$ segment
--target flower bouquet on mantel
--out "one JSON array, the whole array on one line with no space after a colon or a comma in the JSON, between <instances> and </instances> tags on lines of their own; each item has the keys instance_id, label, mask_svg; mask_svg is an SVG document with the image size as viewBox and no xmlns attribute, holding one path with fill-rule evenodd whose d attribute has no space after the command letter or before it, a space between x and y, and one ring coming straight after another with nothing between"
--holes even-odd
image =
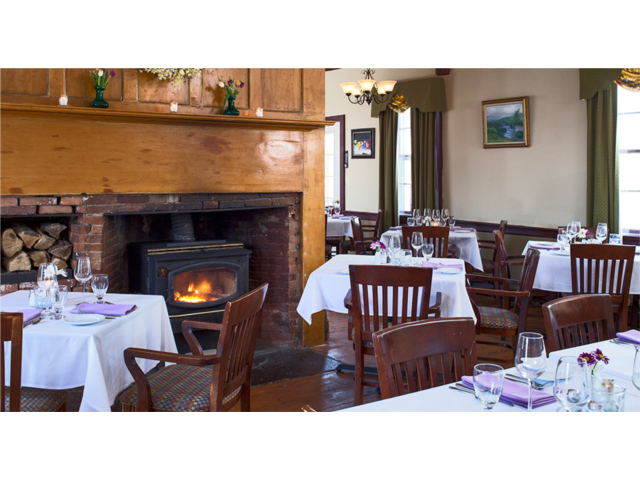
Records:
<instances>
[{"instance_id":1,"label":"flower bouquet on mantel","mask_svg":"<svg viewBox=\"0 0 640 480\"><path fill-rule=\"evenodd\" d=\"M226 83L218 76L218 86L225 91L225 97L223 103L223 107L228 102L227 108L223 111L223 115L228 115L239 116L239 111L235 107L235 99L239 93L240 89L244 87L244 82L238 80L236 81L230 78Z\"/></svg>"},{"instance_id":2,"label":"flower bouquet on mantel","mask_svg":"<svg viewBox=\"0 0 640 480\"><path fill-rule=\"evenodd\" d=\"M103 99L104 91L108 85L109 79L115 77L115 71L107 72L107 69L103 68L98 68L89 71L90 74L94 82L94 88L96 91L96 98L91 102L90 106L94 108L108 108L109 104Z\"/></svg>"}]
</instances>

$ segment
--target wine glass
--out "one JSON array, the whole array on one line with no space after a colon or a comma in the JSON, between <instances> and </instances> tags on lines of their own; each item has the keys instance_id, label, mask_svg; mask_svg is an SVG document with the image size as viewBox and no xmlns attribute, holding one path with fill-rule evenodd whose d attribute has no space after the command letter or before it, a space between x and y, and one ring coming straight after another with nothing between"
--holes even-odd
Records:
<instances>
[{"instance_id":1,"label":"wine glass","mask_svg":"<svg viewBox=\"0 0 640 480\"><path fill-rule=\"evenodd\" d=\"M401 249L402 241L402 236L392 235L389 239L388 249L391 255L393 265L398 265L399 263L396 253Z\"/></svg>"},{"instance_id":2,"label":"wine glass","mask_svg":"<svg viewBox=\"0 0 640 480\"><path fill-rule=\"evenodd\" d=\"M411 216L407 217L407 225L410 226L415 226L416 222L415 218Z\"/></svg>"},{"instance_id":3,"label":"wine glass","mask_svg":"<svg viewBox=\"0 0 640 480\"><path fill-rule=\"evenodd\" d=\"M448 222L449 227L452 228L455 226L456 220L454 216L450 216Z\"/></svg>"},{"instance_id":4,"label":"wine glass","mask_svg":"<svg viewBox=\"0 0 640 480\"><path fill-rule=\"evenodd\" d=\"M335 215L339 215L341 210L341 208L339 202L335 202L333 206L333 210Z\"/></svg>"},{"instance_id":5,"label":"wine glass","mask_svg":"<svg viewBox=\"0 0 640 480\"><path fill-rule=\"evenodd\" d=\"M414 210L413 208L412 215L415 220L416 219L420 216L420 212L419 209L415 208Z\"/></svg>"},{"instance_id":6,"label":"wine glass","mask_svg":"<svg viewBox=\"0 0 640 480\"><path fill-rule=\"evenodd\" d=\"M415 251L416 255L414 256L418 257L419 255L419 249L422 247L423 243L423 236L422 232L413 232L412 234L411 243L412 247Z\"/></svg>"},{"instance_id":7,"label":"wine glass","mask_svg":"<svg viewBox=\"0 0 640 480\"><path fill-rule=\"evenodd\" d=\"M567 234L558 234L557 237L557 243L561 251L565 251L568 244L568 238Z\"/></svg>"},{"instance_id":8,"label":"wine glass","mask_svg":"<svg viewBox=\"0 0 640 480\"><path fill-rule=\"evenodd\" d=\"M589 402L591 387L590 373L588 368L584 362L581 362L575 357L564 356L559 359L556 370L553 391L554 395L560 404L562 404L569 412L579 411Z\"/></svg>"},{"instance_id":9,"label":"wine glass","mask_svg":"<svg viewBox=\"0 0 640 480\"><path fill-rule=\"evenodd\" d=\"M434 209L432 215L433 222L434 221L439 222L440 216L440 212L438 209Z\"/></svg>"},{"instance_id":10,"label":"wine glass","mask_svg":"<svg viewBox=\"0 0 640 480\"><path fill-rule=\"evenodd\" d=\"M417 226L421 226L425 224L425 220L426 220L424 216L420 215L420 214L419 210L418 213L416 217L415 216Z\"/></svg>"},{"instance_id":11,"label":"wine glass","mask_svg":"<svg viewBox=\"0 0 640 480\"><path fill-rule=\"evenodd\" d=\"M424 221L425 225L429 225L431 224L432 214L432 210L428 208L425 208L424 211Z\"/></svg>"},{"instance_id":12,"label":"wine glass","mask_svg":"<svg viewBox=\"0 0 640 480\"><path fill-rule=\"evenodd\" d=\"M92 272L90 258L87 254L78 256L74 273L74 278L82 284L82 304L85 300L85 283L89 281L92 277Z\"/></svg>"},{"instance_id":13,"label":"wine glass","mask_svg":"<svg viewBox=\"0 0 640 480\"><path fill-rule=\"evenodd\" d=\"M596 230L596 234L595 235L597 240L602 244L607 237L607 224L605 223L598 223Z\"/></svg>"},{"instance_id":14,"label":"wine glass","mask_svg":"<svg viewBox=\"0 0 640 480\"><path fill-rule=\"evenodd\" d=\"M543 336L541 334L530 332L524 332L519 334L517 348L515 358L515 365L520 375L528 380L528 411L532 411L532 381L544 373L546 366L546 353Z\"/></svg>"},{"instance_id":15,"label":"wine glass","mask_svg":"<svg viewBox=\"0 0 640 480\"><path fill-rule=\"evenodd\" d=\"M581 225L579 221L572 221L571 224L571 233L575 244L575 239L578 235L579 234L581 229Z\"/></svg>"},{"instance_id":16,"label":"wine glass","mask_svg":"<svg viewBox=\"0 0 640 480\"><path fill-rule=\"evenodd\" d=\"M444 221L445 226L446 225L450 216L449 214L449 210L448 209L444 209L443 208L441 217Z\"/></svg>"},{"instance_id":17,"label":"wine glass","mask_svg":"<svg viewBox=\"0 0 640 480\"><path fill-rule=\"evenodd\" d=\"M95 274L92 279L91 286L93 291L96 296L97 300L96 304L103 304L104 302L103 298L106 294L109 284L108 275L104 274Z\"/></svg>"},{"instance_id":18,"label":"wine glass","mask_svg":"<svg viewBox=\"0 0 640 480\"><path fill-rule=\"evenodd\" d=\"M412 262L412 254L411 250L407 249L402 249L400 254L402 266L410 266Z\"/></svg>"},{"instance_id":19,"label":"wine glass","mask_svg":"<svg viewBox=\"0 0 640 480\"><path fill-rule=\"evenodd\" d=\"M66 304L68 297L68 287L65 285L58 285L53 289L52 300L52 305L54 312L54 319L59 320L63 319L62 311Z\"/></svg>"},{"instance_id":20,"label":"wine glass","mask_svg":"<svg viewBox=\"0 0 640 480\"><path fill-rule=\"evenodd\" d=\"M434 251L434 245L430 243L424 243L422 246L422 254L426 261L428 261L432 258Z\"/></svg>"},{"instance_id":21,"label":"wine glass","mask_svg":"<svg viewBox=\"0 0 640 480\"><path fill-rule=\"evenodd\" d=\"M46 302L46 306L42 313L42 318L47 319L53 317L54 313L51 307L51 301L52 290L57 284L57 267L52 263L44 263L39 266L37 277L37 283L46 293L47 300Z\"/></svg>"},{"instance_id":22,"label":"wine glass","mask_svg":"<svg viewBox=\"0 0 640 480\"><path fill-rule=\"evenodd\" d=\"M477 397L483 405L484 411L491 411L501 396L503 389L505 374L503 367L493 364L479 364L474 367L473 379L474 389Z\"/></svg>"}]
</instances>

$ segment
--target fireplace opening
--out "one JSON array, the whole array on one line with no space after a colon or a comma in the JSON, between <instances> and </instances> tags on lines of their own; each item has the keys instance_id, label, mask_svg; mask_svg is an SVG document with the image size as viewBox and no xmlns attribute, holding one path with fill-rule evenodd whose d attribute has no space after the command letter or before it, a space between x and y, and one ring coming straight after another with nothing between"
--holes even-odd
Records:
<instances>
[{"instance_id":1,"label":"fireplace opening","mask_svg":"<svg viewBox=\"0 0 640 480\"><path fill-rule=\"evenodd\" d=\"M173 295L174 302L196 304L214 302L227 298L237 293L237 272L234 268L216 267L209 267L190 270L176 275L174 278Z\"/></svg>"}]
</instances>

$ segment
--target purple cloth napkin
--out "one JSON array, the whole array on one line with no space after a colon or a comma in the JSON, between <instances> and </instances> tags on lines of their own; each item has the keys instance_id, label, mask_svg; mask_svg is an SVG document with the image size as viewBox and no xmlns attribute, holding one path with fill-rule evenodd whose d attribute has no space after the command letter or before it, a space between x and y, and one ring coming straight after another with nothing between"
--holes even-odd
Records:
<instances>
[{"instance_id":1,"label":"purple cloth napkin","mask_svg":"<svg viewBox=\"0 0 640 480\"><path fill-rule=\"evenodd\" d=\"M393 226L388 229L391 231L401 231L402 229L402 227L400 226Z\"/></svg>"},{"instance_id":2,"label":"purple cloth napkin","mask_svg":"<svg viewBox=\"0 0 640 480\"><path fill-rule=\"evenodd\" d=\"M80 308L85 314L99 314L111 316L124 316L136 309L136 305L130 304L117 304L113 305L109 304L94 304L82 303L69 312L73 314L79 313Z\"/></svg>"},{"instance_id":3,"label":"purple cloth napkin","mask_svg":"<svg viewBox=\"0 0 640 480\"><path fill-rule=\"evenodd\" d=\"M619 332L615 335L622 340L640 345L640 331L636 330L628 330L630 331L623 332Z\"/></svg>"},{"instance_id":4,"label":"purple cloth napkin","mask_svg":"<svg viewBox=\"0 0 640 480\"><path fill-rule=\"evenodd\" d=\"M505 379L503 387L502 397L513 402L514 403L526 408L528 405L528 387L527 385ZM532 407L536 408L553 403L556 401L555 397L551 394L532 389ZM469 376L463 376L462 379L463 383L473 389L473 377Z\"/></svg>"},{"instance_id":5,"label":"purple cloth napkin","mask_svg":"<svg viewBox=\"0 0 640 480\"><path fill-rule=\"evenodd\" d=\"M539 245L530 245L529 249L530 248L541 250L554 250L558 249L558 247L554 245L553 246Z\"/></svg>"},{"instance_id":6,"label":"purple cloth napkin","mask_svg":"<svg viewBox=\"0 0 640 480\"><path fill-rule=\"evenodd\" d=\"M432 268L438 270L436 269L447 268L453 268L461 270L463 269L463 266L459 264L443 264L432 262L423 261L422 266L424 268Z\"/></svg>"},{"instance_id":7,"label":"purple cloth napkin","mask_svg":"<svg viewBox=\"0 0 640 480\"><path fill-rule=\"evenodd\" d=\"M40 309L33 309L27 308L29 309L22 309L14 313L23 313L23 323L27 322L34 319L35 318L41 314L42 310Z\"/></svg>"}]
</instances>

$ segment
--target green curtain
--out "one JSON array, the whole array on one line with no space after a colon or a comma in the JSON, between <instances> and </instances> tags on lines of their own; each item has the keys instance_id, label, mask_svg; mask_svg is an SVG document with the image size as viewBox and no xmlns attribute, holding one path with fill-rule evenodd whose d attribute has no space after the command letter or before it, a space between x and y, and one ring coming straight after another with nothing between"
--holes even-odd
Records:
<instances>
[{"instance_id":1,"label":"green curtain","mask_svg":"<svg viewBox=\"0 0 640 480\"><path fill-rule=\"evenodd\" d=\"M379 113L380 143L379 180L379 208L383 211L380 228L380 232L386 231L392 226L396 225L398 221L397 176L396 164L397 144L398 114L389 109Z\"/></svg>"},{"instance_id":2,"label":"green curtain","mask_svg":"<svg viewBox=\"0 0 640 480\"><path fill-rule=\"evenodd\" d=\"M411 156L412 194L412 208L436 208L437 183L436 156L436 112L430 112L422 113L418 108L411 108Z\"/></svg>"},{"instance_id":3,"label":"green curtain","mask_svg":"<svg viewBox=\"0 0 640 480\"><path fill-rule=\"evenodd\" d=\"M607 89L598 91L593 97L587 100L588 115L587 150L587 225L594 228L600 222L606 222L611 233L619 233L619 199L618 156L616 140L617 118L617 87L616 83L611 83Z\"/></svg>"}]
</instances>

